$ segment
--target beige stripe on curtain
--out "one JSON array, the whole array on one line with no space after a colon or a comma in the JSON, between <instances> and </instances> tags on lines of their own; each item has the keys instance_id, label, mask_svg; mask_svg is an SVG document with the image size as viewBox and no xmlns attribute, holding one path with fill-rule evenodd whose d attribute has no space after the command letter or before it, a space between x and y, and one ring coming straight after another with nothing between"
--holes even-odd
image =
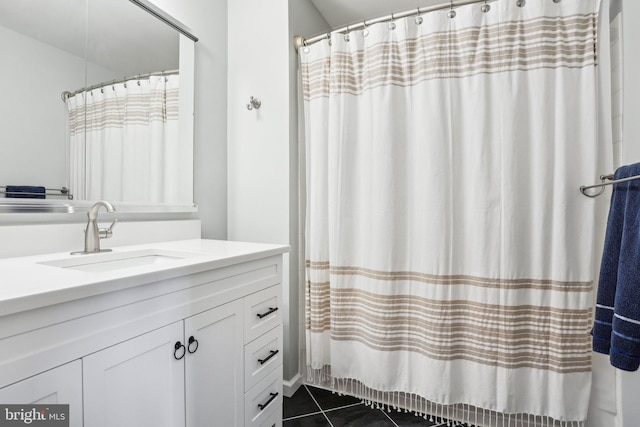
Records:
<instances>
[{"instance_id":1,"label":"beige stripe on curtain","mask_svg":"<svg viewBox=\"0 0 640 427\"><path fill-rule=\"evenodd\" d=\"M592 182L611 160L610 136L599 137L602 129L609 129L610 115L602 114L598 101L610 73L598 63L609 47L597 45L598 33L608 33L608 19L600 20L600 0L527 1L525 8L511 1L498 1L484 14L478 4L459 7L453 20L443 11L426 14L420 26L411 18L396 21L395 30L383 23L369 27L368 37L354 31L348 41L337 34L300 52L305 118L306 215L305 234L306 268L305 316L308 381L394 407L404 407L425 416L498 426L503 422L537 422L541 425L583 426L586 420L591 378L590 320L592 311L594 204L577 190L584 182Z\"/></svg>"},{"instance_id":2,"label":"beige stripe on curtain","mask_svg":"<svg viewBox=\"0 0 640 427\"><path fill-rule=\"evenodd\" d=\"M184 143L191 142L179 140L179 75L153 76L105 86L76 94L67 100L69 115L71 158L70 167L71 187L80 200L99 200L106 199L121 202L152 203L177 203L180 199L177 159Z\"/></svg>"}]
</instances>

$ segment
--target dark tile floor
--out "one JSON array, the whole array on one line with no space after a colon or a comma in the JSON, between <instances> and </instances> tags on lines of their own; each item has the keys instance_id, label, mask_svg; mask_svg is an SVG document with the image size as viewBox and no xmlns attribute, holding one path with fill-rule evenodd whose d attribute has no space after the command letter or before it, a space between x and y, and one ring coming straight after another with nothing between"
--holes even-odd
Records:
<instances>
[{"instance_id":1,"label":"dark tile floor","mask_svg":"<svg viewBox=\"0 0 640 427\"><path fill-rule=\"evenodd\" d=\"M427 427L446 426L446 423L434 423L409 413L393 411L389 412L378 409L374 409L361 403L359 399L347 395L340 396L324 389L302 385L291 398L284 398L283 413L284 418L283 427Z\"/></svg>"}]
</instances>

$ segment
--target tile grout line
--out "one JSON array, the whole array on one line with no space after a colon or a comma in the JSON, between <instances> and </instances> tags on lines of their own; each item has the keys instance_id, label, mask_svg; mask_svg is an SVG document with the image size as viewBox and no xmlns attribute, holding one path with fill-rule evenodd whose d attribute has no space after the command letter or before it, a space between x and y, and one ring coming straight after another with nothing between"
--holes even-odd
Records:
<instances>
[{"instance_id":1,"label":"tile grout line","mask_svg":"<svg viewBox=\"0 0 640 427\"><path fill-rule=\"evenodd\" d=\"M302 418L313 415L317 415L321 413L322 412L320 409L319 411L306 413L304 414L299 415L286 418L283 418L283 421L285 421L297 419Z\"/></svg>"},{"instance_id":2,"label":"tile grout line","mask_svg":"<svg viewBox=\"0 0 640 427\"><path fill-rule=\"evenodd\" d=\"M296 419L303 418L314 415L322 414L325 419L328 423L330 427L334 427L334 426L327 416L327 413L364 404L360 402L355 403L338 407L332 408L326 410L322 408L318 401L313 394L309 389L305 383L303 386L316 405L319 411L311 412L287 418L283 418L283 421L295 420ZM377 408L371 408L371 410L376 410L382 412L385 416L392 423L394 427L400 427L383 409ZM446 427L448 423L444 422L431 427Z\"/></svg>"},{"instance_id":3,"label":"tile grout line","mask_svg":"<svg viewBox=\"0 0 640 427\"><path fill-rule=\"evenodd\" d=\"M380 411L392 422L395 427L399 427L397 423L395 423L395 421L383 410L377 409Z\"/></svg>"},{"instance_id":4,"label":"tile grout line","mask_svg":"<svg viewBox=\"0 0 640 427\"><path fill-rule=\"evenodd\" d=\"M302 387L303 386L308 394L312 399L316 405L317 407L317 411L313 411L291 417L283 418L283 422L288 420L292 420L302 418L313 415L317 415L321 413L322 413L322 409L318 403L314 398L309 389L303 383Z\"/></svg>"},{"instance_id":5,"label":"tile grout line","mask_svg":"<svg viewBox=\"0 0 640 427\"><path fill-rule=\"evenodd\" d=\"M334 427L333 425L327 416L323 411L322 413L323 415L327 421L329 423L330 427Z\"/></svg>"},{"instance_id":6,"label":"tile grout line","mask_svg":"<svg viewBox=\"0 0 640 427\"><path fill-rule=\"evenodd\" d=\"M334 427L322 408L317 401L311 392L306 385L307 384L303 384L303 385L313 400L314 402L319 408L322 414L325 418L331 427Z\"/></svg>"},{"instance_id":7,"label":"tile grout line","mask_svg":"<svg viewBox=\"0 0 640 427\"><path fill-rule=\"evenodd\" d=\"M357 403L355 403L338 407L327 409L322 411L326 412L330 412L338 410L352 407L360 405L362 405L361 401Z\"/></svg>"}]
</instances>

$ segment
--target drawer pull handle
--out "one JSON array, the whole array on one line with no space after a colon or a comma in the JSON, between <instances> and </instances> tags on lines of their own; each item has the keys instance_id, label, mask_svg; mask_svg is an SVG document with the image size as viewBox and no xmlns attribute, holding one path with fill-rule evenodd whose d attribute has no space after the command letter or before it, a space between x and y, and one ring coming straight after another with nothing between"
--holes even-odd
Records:
<instances>
[{"instance_id":1,"label":"drawer pull handle","mask_svg":"<svg viewBox=\"0 0 640 427\"><path fill-rule=\"evenodd\" d=\"M177 341L174 346L174 357L176 360L180 360L184 357L186 353L186 349L184 345L179 341ZM182 352L180 356L178 358L178 354L180 350L181 348L182 350Z\"/></svg>"},{"instance_id":2,"label":"drawer pull handle","mask_svg":"<svg viewBox=\"0 0 640 427\"><path fill-rule=\"evenodd\" d=\"M270 393L270 396L268 400L263 404L258 404L260 411L264 410L278 395L277 391L276 393Z\"/></svg>"},{"instance_id":3,"label":"drawer pull handle","mask_svg":"<svg viewBox=\"0 0 640 427\"><path fill-rule=\"evenodd\" d=\"M265 363L277 354L279 353L279 350L271 350L269 355L266 358L262 359L258 359L258 362L262 365Z\"/></svg>"},{"instance_id":4,"label":"drawer pull handle","mask_svg":"<svg viewBox=\"0 0 640 427\"><path fill-rule=\"evenodd\" d=\"M188 342L187 351L191 354L195 353L197 350L199 345L198 340L193 337L195 336L190 336ZM194 347L192 351L192 344L195 344L195 349Z\"/></svg>"},{"instance_id":5,"label":"drawer pull handle","mask_svg":"<svg viewBox=\"0 0 640 427\"><path fill-rule=\"evenodd\" d=\"M261 314L259 313L258 312L257 317L261 319L273 313L278 310L278 307L272 308L274 307L269 307L269 310L266 312Z\"/></svg>"}]
</instances>

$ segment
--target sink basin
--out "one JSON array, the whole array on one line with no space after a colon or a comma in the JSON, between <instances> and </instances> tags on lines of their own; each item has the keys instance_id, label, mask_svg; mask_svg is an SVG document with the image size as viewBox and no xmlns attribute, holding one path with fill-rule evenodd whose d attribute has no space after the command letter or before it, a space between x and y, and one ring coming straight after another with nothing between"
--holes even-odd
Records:
<instances>
[{"instance_id":1,"label":"sink basin","mask_svg":"<svg viewBox=\"0 0 640 427\"><path fill-rule=\"evenodd\" d=\"M138 267L142 266L159 265L165 265L177 261L185 259L199 257L204 254L197 253L151 249L126 252L109 252L85 255L78 255L67 258L43 262L39 264L88 272L109 272Z\"/></svg>"}]
</instances>

